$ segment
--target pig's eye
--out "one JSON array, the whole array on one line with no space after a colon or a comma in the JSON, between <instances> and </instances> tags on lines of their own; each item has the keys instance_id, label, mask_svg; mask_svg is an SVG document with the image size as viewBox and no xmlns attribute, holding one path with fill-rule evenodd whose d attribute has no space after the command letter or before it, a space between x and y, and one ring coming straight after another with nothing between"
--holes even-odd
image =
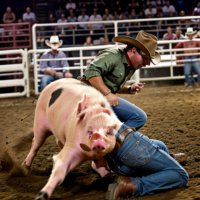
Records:
<instances>
[{"instance_id":1,"label":"pig's eye","mask_svg":"<svg viewBox=\"0 0 200 200\"><path fill-rule=\"evenodd\" d=\"M93 134L91 130L90 132L88 129L89 137L90 139L92 135Z\"/></svg>"},{"instance_id":2,"label":"pig's eye","mask_svg":"<svg viewBox=\"0 0 200 200\"><path fill-rule=\"evenodd\" d=\"M111 132L107 132L107 136L112 134L111 133Z\"/></svg>"}]
</instances>

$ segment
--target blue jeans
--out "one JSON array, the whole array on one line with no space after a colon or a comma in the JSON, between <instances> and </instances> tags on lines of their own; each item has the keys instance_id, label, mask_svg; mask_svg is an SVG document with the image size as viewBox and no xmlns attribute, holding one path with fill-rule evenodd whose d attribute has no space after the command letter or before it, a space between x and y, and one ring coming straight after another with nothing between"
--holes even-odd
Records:
<instances>
[{"instance_id":1,"label":"blue jeans","mask_svg":"<svg viewBox=\"0 0 200 200\"><path fill-rule=\"evenodd\" d=\"M185 82L186 82L192 85L194 81L190 78L192 70L193 68L194 72L198 75L198 83L200 83L200 72L199 61L192 61L188 62L185 62L184 68ZM196 56L186 56L185 59L195 59L198 57Z\"/></svg>"},{"instance_id":2,"label":"blue jeans","mask_svg":"<svg viewBox=\"0 0 200 200\"><path fill-rule=\"evenodd\" d=\"M156 140L151 140L146 136L138 132L133 131L127 135L119 151L112 160L114 160L115 165L109 164L109 160L107 159L109 165L114 172L120 175L126 176L130 177L130 178L133 183L137 183L137 190L135 194L135 197L153 193L156 191L158 191L175 188L182 187L186 185L189 179L188 175L184 168L173 158L169 154L167 148L163 142ZM128 126L123 124L118 132L118 134Z\"/></svg>"},{"instance_id":3,"label":"blue jeans","mask_svg":"<svg viewBox=\"0 0 200 200\"><path fill-rule=\"evenodd\" d=\"M50 75L43 75L45 76L41 77L40 88L40 92L50 83L56 80L55 77L54 77Z\"/></svg>"},{"instance_id":4,"label":"blue jeans","mask_svg":"<svg viewBox=\"0 0 200 200\"><path fill-rule=\"evenodd\" d=\"M137 130L142 127L145 123L147 119L147 115L146 114L143 110L129 102L119 97L118 96L119 105L118 105L115 107L112 106L113 111L114 111L117 116L119 120L129 127L133 127Z\"/></svg>"}]
</instances>

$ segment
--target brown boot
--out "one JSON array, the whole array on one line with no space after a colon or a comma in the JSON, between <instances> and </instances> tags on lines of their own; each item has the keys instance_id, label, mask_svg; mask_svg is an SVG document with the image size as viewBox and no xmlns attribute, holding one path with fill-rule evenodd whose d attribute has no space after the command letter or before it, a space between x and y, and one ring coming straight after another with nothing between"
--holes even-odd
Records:
<instances>
[{"instance_id":1,"label":"brown boot","mask_svg":"<svg viewBox=\"0 0 200 200\"><path fill-rule=\"evenodd\" d=\"M117 180L113 185L112 189L110 188L111 190L109 200L118 200L116 199L120 198L124 199L123 198L135 196L134 195L137 189L137 184L133 184L130 178L128 177L123 176L119 176ZM109 194L109 191L108 192Z\"/></svg>"},{"instance_id":2,"label":"brown boot","mask_svg":"<svg viewBox=\"0 0 200 200\"><path fill-rule=\"evenodd\" d=\"M177 154L173 154L174 159L178 162L180 163L186 160L188 156L187 154L183 153L179 153Z\"/></svg>"}]
</instances>

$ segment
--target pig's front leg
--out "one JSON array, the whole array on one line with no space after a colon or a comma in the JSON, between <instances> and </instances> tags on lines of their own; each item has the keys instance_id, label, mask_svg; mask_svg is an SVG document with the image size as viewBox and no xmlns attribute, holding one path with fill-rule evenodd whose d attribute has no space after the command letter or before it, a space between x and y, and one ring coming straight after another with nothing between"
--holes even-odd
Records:
<instances>
[{"instance_id":1,"label":"pig's front leg","mask_svg":"<svg viewBox=\"0 0 200 200\"><path fill-rule=\"evenodd\" d=\"M92 161L92 168L98 173L99 173L102 178L106 176L106 175L110 173L110 171L108 171L109 167L105 158L103 158L96 160Z\"/></svg>"},{"instance_id":2,"label":"pig's front leg","mask_svg":"<svg viewBox=\"0 0 200 200\"><path fill-rule=\"evenodd\" d=\"M48 200L52 194L56 186L61 184L65 178L67 174L75 168L77 167L85 161L85 159L84 155L79 152L78 150L70 148L65 145L58 156L54 156L53 158L54 160L54 164L52 172L50 177L47 183L44 187L38 194L35 199L38 200Z\"/></svg>"}]
</instances>

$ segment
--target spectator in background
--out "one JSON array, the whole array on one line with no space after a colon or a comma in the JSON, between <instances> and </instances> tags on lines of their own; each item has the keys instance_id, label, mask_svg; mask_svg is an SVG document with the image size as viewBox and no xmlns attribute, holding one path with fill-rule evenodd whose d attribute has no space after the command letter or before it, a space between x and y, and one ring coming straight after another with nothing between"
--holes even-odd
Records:
<instances>
[{"instance_id":1,"label":"spectator in background","mask_svg":"<svg viewBox=\"0 0 200 200\"><path fill-rule=\"evenodd\" d=\"M68 12L70 9L71 9L75 10L76 8L76 4L71 1L73 0L69 0L67 4L66 3L66 7L65 7Z\"/></svg>"},{"instance_id":2,"label":"spectator in background","mask_svg":"<svg viewBox=\"0 0 200 200\"><path fill-rule=\"evenodd\" d=\"M182 19L182 17L185 17L185 11L182 10L180 13L180 20L178 20L178 22L181 26L181 24L185 25L185 24L190 22L190 20L188 19Z\"/></svg>"},{"instance_id":3,"label":"spectator in background","mask_svg":"<svg viewBox=\"0 0 200 200\"><path fill-rule=\"evenodd\" d=\"M92 40L91 36L87 36L89 37L86 37L86 41L83 46L93 46Z\"/></svg>"},{"instance_id":4,"label":"spectator in background","mask_svg":"<svg viewBox=\"0 0 200 200\"><path fill-rule=\"evenodd\" d=\"M129 19L135 19L136 17L135 9L132 9L129 15Z\"/></svg>"},{"instance_id":5,"label":"spectator in background","mask_svg":"<svg viewBox=\"0 0 200 200\"><path fill-rule=\"evenodd\" d=\"M131 13L132 9L135 9L135 3L129 3L127 8L126 9L127 13Z\"/></svg>"},{"instance_id":6,"label":"spectator in background","mask_svg":"<svg viewBox=\"0 0 200 200\"><path fill-rule=\"evenodd\" d=\"M172 33L172 28L170 27L167 28L167 34L166 32L163 36L163 40L175 40L176 38L176 34Z\"/></svg>"},{"instance_id":7,"label":"spectator in background","mask_svg":"<svg viewBox=\"0 0 200 200\"><path fill-rule=\"evenodd\" d=\"M48 18L46 19L46 23L55 23L56 22L56 18L54 17L52 13L50 13Z\"/></svg>"},{"instance_id":8,"label":"spectator in background","mask_svg":"<svg viewBox=\"0 0 200 200\"><path fill-rule=\"evenodd\" d=\"M66 18L65 19L65 14L61 14L61 18L57 20L57 23L67 23L68 22ZM61 30L65 29L69 29L69 26L67 25L59 25L58 28L59 30L63 29ZM71 25L70 28L72 28Z\"/></svg>"},{"instance_id":9,"label":"spectator in background","mask_svg":"<svg viewBox=\"0 0 200 200\"><path fill-rule=\"evenodd\" d=\"M119 20L127 20L128 19L124 12L122 11L121 11L119 16ZM128 26L128 23L119 23L119 26L125 27L123 26Z\"/></svg>"},{"instance_id":10,"label":"spectator in background","mask_svg":"<svg viewBox=\"0 0 200 200\"><path fill-rule=\"evenodd\" d=\"M27 28L26 25L17 25L16 28L19 29L26 29ZM17 35L22 34L27 34L27 31L16 31L16 33ZM23 19L19 19L18 18L17 23L23 23L22 20Z\"/></svg>"},{"instance_id":11,"label":"spectator in background","mask_svg":"<svg viewBox=\"0 0 200 200\"><path fill-rule=\"evenodd\" d=\"M124 20L128 19L128 18L123 11L121 11L119 17L120 20Z\"/></svg>"},{"instance_id":12,"label":"spectator in background","mask_svg":"<svg viewBox=\"0 0 200 200\"><path fill-rule=\"evenodd\" d=\"M104 38L105 37L101 37L99 38L100 42L100 45L105 45L109 44L109 43L108 39Z\"/></svg>"},{"instance_id":13,"label":"spectator in background","mask_svg":"<svg viewBox=\"0 0 200 200\"><path fill-rule=\"evenodd\" d=\"M45 23L47 23L51 24L52 23L56 23L56 18L52 15L54 14L50 13L48 18L46 19ZM50 26L50 25L46 27L45 26L46 30L51 31L51 32L48 32L47 35L54 35L52 33L52 30L55 30L57 28L54 26Z\"/></svg>"},{"instance_id":14,"label":"spectator in background","mask_svg":"<svg viewBox=\"0 0 200 200\"><path fill-rule=\"evenodd\" d=\"M90 16L89 21L93 21L91 22L96 21L102 21L102 19L101 15L97 14L97 10L95 8L93 11L93 15ZM95 23L93 24L88 24L88 27L93 28L102 28L103 27L102 23Z\"/></svg>"},{"instance_id":15,"label":"spectator in background","mask_svg":"<svg viewBox=\"0 0 200 200\"><path fill-rule=\"evenodd\" d=\"M157 12L156 8L153 8L151 2L146 10L145 8L145 14L146 18L154 18L157 13Z\"/></svg>"},{"instance_id":16,"label":"spectator in background","mask_svg":"<svg viewBox=\"0 0 200 200\"><path fill-rule=\"evenodd\" d=\"M77 18L74 14L74 13L73 9L70 9L69 12L70 15L68 16L67 21L70 22L76 22L77 20Z\"/></svg>"},{"instance_id":17,"label":"spectator in background","mask_svg":"<svg viewBox=\"0 0 200 200\"><path fill-rule=\"evenodd\" d=\"M156 8L157 6L157 1L155 1L147 0L146 4L148 5L151 4L152 6L152 7Z\"/></svg>"},{"instance_id":18,"label":"spectator in background","mask_svg":"<svg viewBox=\"0 0 200 200\"><path fill-rule=\"evenodd\" d=\"M70 15L67 17L67 21L72 23L77 21L77 18L74 14L74 10L72 9L70 9L69 12ZM75 25L70 25L71 27L71 29L77 26Z\"/></svg>"},{"instance_id":19,"label":"spectator in background","mask_svg":"<svg viewBox=\"0 0 200 200\"><path fill-rule=\"evenodd\" d=\"M144 11L140 11L139 16L138 14L138 19L144 19L145 18L145 14ZM142 25L146 25L146 22L139 22L141 26Z\"/></svg>"},{"instance_id":20,"label":"spectator in background","mask_svg":"<svg viewBox=\"0 0 200 200\"><path fill-rule=\"evenodd\" d=\"M50 83L58 79L63 78L71 78L72 76L72 75L69 71L68 67L69 67L67 60L59 60L53 61L55 60L51 60L47 61L41 61L40 64L40 73L45 75L43 76L42 76L40 84L40 91L41 91ZM45 52L41 57L41 59L49 59L66 58L66 54L61 51L57 50L62 44L62 40L59 40L58 36L51 36L50 41L48 40L45 41L46 45L50 47L51 47L51 51ZM66 73L61 71L64 71L60 69L56 70L58 68L62 68L64 67L68 69L65 69Z\"/></svg>"},{"instance_id":21,"label":"spectator in background","mask_svg":"<svg viewBox=\"0 0 200 200\"><path fill-rule=\"evenodd\" d=\"M12 12L11 7L7 7L6 9L6 13L4 13L3 18L3 23L7 24L14 23L14 22L16 19L15 13Z\"/></svg>"},{"instance_id":22,"label":"spectator in background","mask_svg":"<svg viewBox=\"0 0 200 200\"><path fill-rule=\"evenodd\" d=\"M105 29L105 32L104 37L100 37L99 39L100 41L100 45L105 45L109 44L109 39L107 33L107 29Z\"/></svg>"},{"instance_id":23,"label":"spectator in background","mask_svg":"<svg viewBox=\"0 0 200 200\"><path fill-rule=\"evenodd\" d=\"M134 10L135 8L136 17L137 19L140 15L141 10L142 12L142 7L139 2L137 2L136 1L135 6Z\"/></svg>"},{"instance_id":24,"label":"spectator in background","mask_svg":"<svg viewBox=\"0 0 200 200\"><path fill-rule=\"evenodd\" d=\"M162 9L158 9L157 12L156 18L157 17L158 18L162 18L163 16L163 14ZM159 25L159 29L162 29L162 26L160 25L164 24L164 21L158 21L157 24Z\"/></svg>"},{"instance_id":25,"label":"spectator in background","mask_svg":"<svg viewBox=\"0 0 200 200\"><path fill-rule=\"evenodd\" d=\"M93 46L92 40L91 36L87 36L89 37L86 37L86 41L83 46ZM84 56L92 56L96 55L96 52L92 50L86 50L88 51L84 51ZM88 65L93 61L91 59L87 59L86 61L86 65Z\"/></svg>"},{"instance_id":26,"label":"spectator in background","mask_svg":"<svg viewBox=\"0 0 200 200\"><path fill-rule=\"evenodd\" d=\"M162 9L157 9L157 13L156 17L158 18L162 18L163 16L163 14ZM161 20L160 22L162 22Z\"/></svg>"},{"instance_id":27,"label":"spectator in background","mask_svg":"<svg viewBox=\"0 0 200 200\"><path fill-rule=\"evenodd\" d=\"M185 37L186 36L182 35L182 31L180 26L177 26L176 29L175 33L176 35L176 39L178 40L185 39Z\"/></svg>"},{"instance_id":28,"label":"spectator in background","mask_svg":"<svg viewBox=\"0 0 200 200\"><path fill-rule=\"evenodd\" d=\"M105 13L102 18L103 21L113 20L113 15L108 13L110 12L109 11L106 7L105 12ZM110 25L110 23L106 23L102 25L106 26L104 27L108 27L113 26L112 22Z\"/></svg>"},{"instance_id":29,"label":"spectator in background","mask_svg":"<svg viewBox=\"0 0 200 200\"><path fill-rule=\"evenodd\" d=\"M167 20L167 24L177 24L178 22L179 21L172 19L174 20ZM174 12L170 12L169 15L169 17L172 17L170 18L174 17L175 13Z\"/></svg>"},{"instance_id":30,"label":"spectator in background","mask_svg":"<svg viewBox=\"0 0 200 200\"><path fill-rule=\"evenodd\" d=\"M193 16L198 15L200 15L200 2L198 2L196 7L194 9L192 13Z\"/></svg>"},{"instance_id":31,"label":"spectator in background","mask_svg":"<svg viewBox=\"0 0 200 200\"><path fill-rule=\"evenodd\" d=\"M58 10L55 11L55 15L57 19L60 19L62 14L66 14L65 13L64 9L63 11L61 6L60 8L59 6Z\"/></svg>"},{"instance_id":32,"label":"spectator in background","mask_svg":"<svg viewBox=\"0 0 200 200\"><path fill-rule=\"evenodd\" d=\"M177 44L174 48L188 48L188 50L185 50L184 51L185 54L195 54L190 56L185 56L185 59L190 59L190 61L185 62L184 67L185 82L185 86L188 87L192 85L193 85L194 81L193 77L191 77L191 76L192 68L198 76L198 83L196 83L196 86L199 86L200 84L200 72L199 61L197 60L193 61L193 59L197 59L199 57L194 53L198 53L198 50L189 50L191 48L200 47L200 45L198 41L191 41L193 40L193 36L197 33L196 32L195 30L194 32L192 27L188 27L187 30L186 34L189 40L189 41L182 42Z\"/></svg>"},{"instance_id":33,"label":"spectator in background","mask_svg":"<svg viewBox=\"0 0 200 200\"><path fill-rule=\"evenodd\" d=\"M170 1L166 1L166 5L165 6L164 5L162 9L163 11L163 15L165 16L169 16L170 11L171 12L175 13L176 11L173 5L170 5Z\"/></svg>"},{"instance_id":34,"label":"spectator in background","mask_svg":"<svg viewBox=\"0 0 200 200\"><path fill-rule=\"evenodd\" d=\"M117 11L114 11L113 20L119 20L119 16Z\"/></svg>"},{"instance_id":35,"label":"spectator in background","mask_svg":"<svg viewBox=\"0 0 200 200\"><path fill-rule=\"evenodd\" d=\"M83 29L87 29L88 27L88 25L86 24L81 23L89 20L89 16L87 15L85 15L85 10L83 9L81 13L82 14L78 16L78 22L82 22L79 24L79 28Z\"/></svg>"},{"instance_id":36,"label":"spectator in background","mask_svg":"<svg viewBox=\"0 0 200 200\"><path fill-rule=\"evenodd\" d=\"M29 6L28 8L27 6L26 11L23 15L23 18L22 18L24 22L28 22L35 23L36 22L36 18L35 13L31 12L31 10Z\"/></svg>"}]
</instances>

